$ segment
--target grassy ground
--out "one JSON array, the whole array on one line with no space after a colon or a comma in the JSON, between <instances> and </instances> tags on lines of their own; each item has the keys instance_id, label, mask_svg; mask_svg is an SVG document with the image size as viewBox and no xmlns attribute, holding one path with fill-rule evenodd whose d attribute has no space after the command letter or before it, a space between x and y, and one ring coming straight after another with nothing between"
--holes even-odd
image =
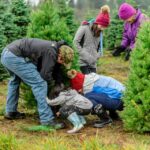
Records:
<instances>
[{"instance_id":1,"label":"grassy ground","mask_svg":"<svg viewBox=\"0 0 150 150\"><path fill-rule=\"evenodd\" d=\"M112 125L107 126L101 129L97 129L92 127L92 120L97 118L90 116L87 117L88 123L83 130L79 133L72 135L67 134L66 132L71 126L67 122L67 129L57 131L49 132L31 132L24 130L24 127L27 127L38 124L38 118L34 115L32 110L28 110L22 106L21 102L19 106L25 112L27 112L27 117L23 120L14 120L16 121L5 120L1 114L0 117L0 150L25 150L23 149L30 150L150 150L150 135L146 134L140 134L128 132L124 131L122 121L113 122ZM123 82L125 82L127 78L129 62L125 62L120 58L112 58L109 52L106 56L100 59L99 63L98 72L107 75L111 76ZM0 111L2 115L4 107L7 88L6 82L2 82L0 85Z\"/></svg>"}]
</instances>

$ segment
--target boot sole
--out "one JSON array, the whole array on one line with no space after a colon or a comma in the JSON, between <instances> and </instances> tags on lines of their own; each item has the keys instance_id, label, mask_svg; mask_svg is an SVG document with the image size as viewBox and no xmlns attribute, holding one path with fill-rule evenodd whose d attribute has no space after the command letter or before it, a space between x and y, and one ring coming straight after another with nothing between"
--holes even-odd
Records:
<instances>
[{"instance_id":1,"label":"boot sole","mask_svg":"<svg viewBox=\"0 0 150 150\"><path fill-rule=\"evenodd\" d=\"M23 117L24 116L20 117L14 117L4 116L5 119L10 120L11 120L24 119L25 119L25 116Z\"/></svg>"},{"instance_id":2,"label":"boot sole","mask_svg":"<svg viewBox=\"0 0 150 150\"><path fill-rule=\"evenodd\" d=\"M102 128L107 125L111 125L112 123L112 121L109 122L102 125L98 124L94 124L93 127L96 128Z\"/></svg>"},{"instance_id":3,"label":"boot sole","mask_svg":"<svg viewBox=\"0 0 150 150\"><path fill-rule=\"evenodd\" d=\"M77 133L85 126L81 126L79 129L74 132L68 132L71 130L67 131L68 134L72 134Z\"/></svg>"}]
</instances>

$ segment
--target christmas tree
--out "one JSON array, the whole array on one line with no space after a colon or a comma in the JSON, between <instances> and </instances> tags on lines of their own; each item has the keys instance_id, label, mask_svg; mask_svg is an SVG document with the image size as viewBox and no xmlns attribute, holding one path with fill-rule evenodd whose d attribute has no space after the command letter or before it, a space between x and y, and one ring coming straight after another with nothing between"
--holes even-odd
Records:
<instances>
[{"instance_id":1,"label":"christmas tree","mask_svg":"<svg viewBox=\"0 0 150 150\"><path fill-rule=\"evenodd\" d=\"M12 0L11 13L12 14L13 14L15 18L14 19L14 23L17 27L16 31L17 33L16 39L22 38L26 36L27 32L27 27L30 21L29 19L30 9L28 5L26 4L24 0Z\"/></svg>"},{"instance_id":2,"label":"christmas tree","mask_svg":"<svg viewBox=\"0 0 150 150\"><path fill-rule=\"evenodd\" d=\"M7 42L7 38L4 34L5 29L4 24L4 13L2 12L7 11L7 7L9 7L2 1L0 1L0 53L1 53Z\"/></svg>"},{"instance_id":3,"label":"christmas tree","mask_svg":"<svg viewBox=\"0 0 150 150\"><path fill-rule=\"evenodd\" d=\"M17 39L17 31L16 33L17 27L14 23L15 18L13 14L12 15L9 11L4 14L3 22L4 30L4 34L7 38L7 43L9 43Z\"/></svg>"},{"instance_id":4,"label":"christmas tree","mask_svg":"<svg viewBox=\"0 0 150 150\"><path fill-rule=\"evenodd\" d=\"M125 129L134 131L143 132L150 131L150 60L150 22L145 22L140 29L137 37L136 46L131 55L130 73L128 79L126 87L126 91L123 99L125 107L123 112L122 115L123 120Z\"/></svg>"},{"instance_id":5,"label":"christmas tree","mask_svg":"<svg viewBox=\"0 0 150 150\"><path fill-rule=\"evenodd\" d=\"M28 28L28 37L37 38L48 40L51 40L58 41L63 39L64 40L72 47L73 47L72 40L73 42L73 36L71 36L69 27L68 26L65 20L65 18L59 15L59 7L53 1L49 0L42 3L41 4L39 7L39 8L32 12L31 17L31 22ZM26 87L24 84L22 87L23 92L25 90L23 93L23 97L28 107L28 103L30 106L30 103L34 96L33 95L29 87ZM73 68L78 69L78 58L77 54L75 54L75 58L73 62ZM64 72L64 77L66 76Z\"/></svg>"},{"instance_id":6,"label":"christmas tree","mask_svg":"<svg viewBox=\"0 0 150 150\"><path fill-rule=\"evenodd\" d=\"M4 34L4 29L2 25L1 26L2 22L0 19L0 55L7 41L7 39L5 35ZM1 63L0 64L0 81L1 81L7 77L7 73Z\"/></svg>"},{"instance_id":7,"label":"christmas tree","mask_svg":"<svg viewBox=\"0 0 150 150\"><path fill-rule=\"evenodd\" d=\"M60 17L64 19L69 29L70 34L73 36L74 36L75 32L76 31L78 27L76 21L75 23L74 13L73 9L70 7L69 6L66 2L66 0L57 0L56 3L57 4L59 9L58 8L58 13Z\"/></svg>"},{"instance_id":8,"label":"christmas tree","mask_svg":"<svg viewBox=\"0 0 150 150\"><path fill-rule=\"evenodd\" d=\"M123 21L119 19L118 15L115 13L115 15L113 16L115 16L111 21L110 25L104 32L104 39L105 37L104 44L105 48L110 49L108 50L113 49L121 44L122 37L123 31Z\"/></svg>"},{"instance_id":9,"label":"christmas tree","mask_svg":"<svg viewBox=\"0 0 150 150\"><path fill-rule=\"evenodd\" d=\"M1 54L3 49L6 45L7 41L7 38L5 34L4 35L5 29L4 23L5 24L4 22L5 14L4 12L6 12L7 14L8 7L9 6L2 1L0 1L0 56ZM0 62L0 81L1 81L7 77L7 73L2 64Z\"/></svg>"},{"instance_id":10,"label":"christmas tree","mask_svg":"<svg viewBox=\"0 0 150 150\"><path fill-rule=\"evenodd\" d=\"M61 19L58 13L58 10L55 4L51 0L46 2L45 2L40 5L38 9L31 14L31 23L28 28L28 37L41 38L41 39L52 40L57 40L55 41L61 40L63 39L69 43L73 42L72 41L72 37L69 33L69 30L66 24L64 19Z\"/></svg>"},{"instance_id":11,"label":"christmas tree","mask_svg":"<svg viewBox=\"0 0 150 150\"><path fill-rule=\"evenodd\" d=\"M27 24L28 26L29 18L29 11L28 7L24 2L24 0L13 0L11 4L11 6L9 2L0 1L0 54L5 46L15 40L22 37L26 36ZM8 76L7 73L2 65L0 63L0 73L1 75L0 80L2 80L6 78Z\"/></svg>"}]
</instances>

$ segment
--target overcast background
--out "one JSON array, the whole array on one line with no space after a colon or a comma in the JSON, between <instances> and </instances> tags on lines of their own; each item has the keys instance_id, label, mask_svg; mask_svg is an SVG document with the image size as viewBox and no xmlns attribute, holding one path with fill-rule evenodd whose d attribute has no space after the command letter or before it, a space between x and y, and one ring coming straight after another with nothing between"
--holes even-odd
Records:
<instances>
[{"instance_id":1,"label":"overcast background","mask_svg":"<svg viewBox=\"0 0 150 150\"><path fill-rule=\"evenodd\" d=\"M84 20L84 19L89 17L89 18L93 16L94 17L96 16L98 12L100 7L105 4L108 4L110 6L111 10L111 15L115 12L117 13L119 5L124 2L126 1L124 0L66 0L66 1L70 6L74 8L75 17L77 21L81 21ZM148 11L149 10L150 12L150 0L133 0L135 1L137 5L136 5L137 7ZM41 0L24 0L30 2L33 6L37 6L40 1L43 1ZM129 1L134 1L132 0L126 0ZM52 0L54 1L56 0Z\"/></svg>"}]
</instances>

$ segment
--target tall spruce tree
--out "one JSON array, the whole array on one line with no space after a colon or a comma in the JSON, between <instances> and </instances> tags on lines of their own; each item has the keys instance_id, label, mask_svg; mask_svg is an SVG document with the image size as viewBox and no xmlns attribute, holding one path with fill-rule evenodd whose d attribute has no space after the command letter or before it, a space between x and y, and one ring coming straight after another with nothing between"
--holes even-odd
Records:
<instances>
[{"instance_id":1,"label":"tall spruce tree","mask_svg":"<svg viewBox=\"0 0 150 150\"><path fill-rule=\"evenodd\" d=\"M0 19L0 56L1 58L1 53L3 49L6 44L7 40L6 36L4 34L4 29L2 25L2 21ZM7 73L1 63L0 64L0 81L1 81L7 77Z\"/></svg>"},{"instance_id":2,"label":"tall spruce tree","mask_svg":"<svg viewBox=\"0 0 150 150\"><path fill-rule=\"evenodd\" d=\"M9 43L19 38L26 36L27 26L29 22L29 11L28 7L24 2L24 0L12 0L10 5L10 2L2 1L0 1L0 54L5 46ZM1 75L0 80L2 80L7 77L7 74L3 66L1 64L0 67L0 73Z\"/></svg>"},{"instance_id":3,"label":"tall spruce tree","mask_svg":"<svg viewBox=\"0 0 150 150\"><path fill-rule=\"evenodd\" d=\"M59 9L58 5L51 0L47 1L46 1L40 4L39 8L38 8L32 12L31 17L31 23L29 24L28 31L28 37L37 38L43 39L50 40L58 41L64 39L69 45L73 47L73 46L72 42L73 38L70 33L70 31L65 20L65 17L61 17L59 14ZM30 106L31 100L33 105L33 107L35 103L32 101L34 96L33 95L30 89L30 88L23 84L22 89L24 91L22 95L27 105L25 106ZM73 63L73 67L76 69L79 69L77 61L78 57L76 53L75 56L75 58Z\"/></svg>"},{"instance_id":4,"label":"tall spruce tree","mask_svg":"<svg viewBox=\"0 0 150 150\"><path fill-rule=\"evenodd\" d=\"M74 17L74 12L72 8L70 7L69 6L66 2L66 0L57 0L56 3L57 4L59 9L58 8L58 13L61 19L62 17L65 21L69 29L70 34L73 36L74 36L76 29L77 31L77 27L78 27Z\"/></svg>"},{"instance_id":5,"label":"tall spruce tree","mask_svg":"<svg viewBox=\"0 0 150 150\"><path fill-rule=\"evenodd\" d=\"M123 112L122 115L123 120L125 129L133 131L143 132L150 131L150 60L150 22L146 22L140 29L137 37L136 46L132 53L131 57L130 72L127 83L126 87L126 91L123 99L125 107Z\"/></svg>"},{"instance_id":6,"label":"tall spruce tree","mask_svg":"<svg viewBox=\"0 0 150 150\"><path fill-rule=\"evenodd\" d=\"M6 23L4 21L6 17L5 17L6 15L4 14L8 12L8 6L5 2L4 4L4 1L0 1L0 57L2 52L2 51L5 46L6 46L7 42L7 38L5 34L4 34L6 30L5 29L5 25ZM7 73L2 64L0 62L0 81L1 81L7 77Z\"/></svg>"},{"instance_id":7,"label":"tall spruce tree","mask_svg":"<svg viewBox=\"0 0 150 150\"><path fill-rule=\"evenodd\" d=\"M123 31L123 27L124 29L123 24L124 24L122 20L120 20L117 14L118 13L115 13L113 19L111 21L110 25L104 32L105 39L104 44L105 48L109 49L109 50L114 48L115 47L119 46L121 43Z\"/></svg>"},{"instance_id":8,"label":"tall spruce tree","mask_svg":"<svg viewBox=\"0 0 150 150\"><path fill-rule=\"evenodd\" d=\"M5 46L5 44L11 42L15 39L16 39L17 32L16 34L17 27L14 22L15 20L15 16L10 12L11 8L11 7L10 3L7 3L3 1L1 1L0 4L0 19L1 23L0 26L2 26L3 30L2 34L6 37L7 41L6 39L6 43L4 42L3 46Z\"/></svg>"},{"instance_id":9,"label":"tall spruce tree","mask_svg":"<svg viewBox=\"0 0 150 150\"><path fill-rule=\"evenodd\" d=\"M32 20L28 28L28 37L32 37L45 39L50 40L55 40L57 41L63 39L67 41L68 43L72 43L72 39L73 39L71 35L69 34L69 30L64 19L61 19L58 13L58 9L52 0L50 0L42 3L37 10L33 11L33 12L31 15L31 20Z\"/></svg>"},{"instance_id":10,"label":"tall spruce tree","mask_svg":"<svg viewBox=\"0 0 150 150\"><path fill-rule=\"evenodd\" d=\"M7 38L7 43L9 43L15 40L16 40L17 36L17 27L14 22L15 18L13 14L9 12L9 9L8 12L7 11L4 15L3 22L4 30L4 34Z\"/></svg>"},{"instance_id":11,"label":"tall spruce tree","mask_svg":"<svg viewBox=\"0 0 150 150\"><path fill-rule=\"evenodd\" d=\"M30 21L29 18L30 13L30 9L28 5L26 4L24 0L12 0L12 3L11 12L14 16L15 17L14 22L14 23L17 27L16 31L17 33L16 39L22 38L26 36L27 32L27 27Z\"/></svg>"},{"instance_id":12,"label":"tall spruce tree","mask_svg":"<svg viewBox=\"0 0 150 150\"><path fill-rule=\"evenodd\" d=\"M0 53L1 53L4 47L7 42L7 38L4 34L5 27L4 24L4 13L3 12L7 11L7 5L2 1L0 1Z\"/></svg>"}]
</instances>

